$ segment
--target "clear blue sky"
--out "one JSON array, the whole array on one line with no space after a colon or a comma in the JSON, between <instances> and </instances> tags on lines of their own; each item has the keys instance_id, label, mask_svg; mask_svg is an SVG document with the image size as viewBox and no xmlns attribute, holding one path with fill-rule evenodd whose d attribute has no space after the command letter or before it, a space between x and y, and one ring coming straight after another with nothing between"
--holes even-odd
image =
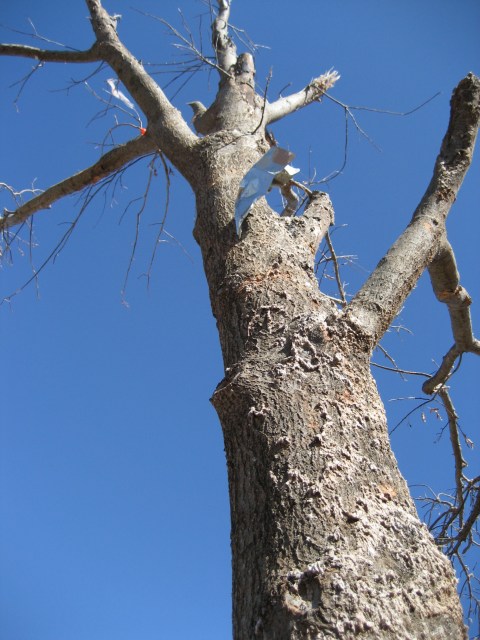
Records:
<instances>
[{"instance_id":1,"label":"clear blue sky","mask_svg":"<svg viewBox=\"0 0 480 640\"><path fill-rule=\"evenodd\" d=\"M41 274L39 280L0 308L2 335L0 458L0 639L5 640L223 640L230 637L230 572L228 496L221 430L208 399L222 376L221 358L198 249L191 235L194 213L192 194L180 176L172 175L171 201L166 228L174 239L159 246L149 290L142 275L147 269L165 199L165 181L160 170L152 186L124 304L120 295L135 233L135 204L123 213L129 202L142 194L149 174L144 163L127 172L115 192L96 200L83 215L65 249ZM353 265L342 272L352 294L407 223L427 185L448 120L450 91L469 70L480 73L480 5L477 0L331 1L306 0L302 2L234 0L231 21L246 30L253 41L268 47L259 51L257 81L262 90L271 67L270 99L283 89L296 90L332 66L343 76L332 94L345 103L406 112L440 91L440 96L407 118L356 111L361 126L375 143L375 147L350 126L347 167L328 187L339 227L334 236L337 254L357 256ZM101 106L82 83L65 93L71 79L84 80L94 67L46 65L25 85L16 110L14 102L19 86L10 87L32 70L32 61L0 60L2 146L0 180L18 189L48 186L96 161L98 146L114 123L112 113L90 122ZM273 128L279 143L295 152L300 179L325 176L341 167L345 140L343 111L327 101L294 115ZM159 15L181 29L179 6L196 36L202 15L203 41L208 46L206 5L196 0L139 0L131 2L104 0L109 12L124 14L118 31L143 64L170 62L177 53L164 27L129 7ZM446 308L435 302L427 277L423 277L397 322L414 333L390 332L385 344L401 367L431 372L452 343ZM6 28L30 32L29 17L41 35L81 49L93 42L83 0L17 0L0 6L0 41L43 44ZM446 436L437 440L444 423L427 410L425 423L417 411L393 436L393 447L410 485L427 484L437 491L451 489L453 477ZM465 286L474 299L472 318L479 331L478 205L480 164L478 154L451 214L448 229ZM39 268L80 208L74 196L37 215L34 228L33 264ZM464 429L475 442L478 437L478 359L469 356L454 379L452 393ZM419 378L406 383L391 374L378 377L392 427L416 402L390 399L421 395ZM181 89L181 82L166 88L188 119L187 101L213 101L217 76L201 71ZM0 297L9 296L31 275L27 235L1 272ZM104 97L110 72L90 78L91 88ZM478 454L472 451L470 476L479 475ZM118 132L118 140L135 135L127 126ZM163 87L170 78L164 74L156 76ZM0 205L12 208L6 195Z\"/></svg>"}]
</instances>

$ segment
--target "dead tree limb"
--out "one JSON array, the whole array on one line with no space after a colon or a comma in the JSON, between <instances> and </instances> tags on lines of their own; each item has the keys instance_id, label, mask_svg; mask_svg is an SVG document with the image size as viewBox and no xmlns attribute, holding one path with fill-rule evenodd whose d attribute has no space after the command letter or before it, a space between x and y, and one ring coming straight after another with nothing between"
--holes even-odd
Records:
<instances>
[{"instance_id":1,"label":"dead tree limb","mask_svg":"<svg viewBox=\"0 0 480 640\"><path fill-rule=\"evenodd\" d=\"M415 285L422 272L437 256L445 236L445 221L471 162L480 119L480 79L470 73L459 84L452 94L450 121L436 162L432 179L408 226L384 257L348 306L346 312L351 321L361 328L371 339L372 348L377 344Z\"/></svg>"},{"instance_id":2,"label":"dead tree limb","mask_svg":"<svg viewBox=\"0 0 480 640\"><path fill-rule=\"evenodd\" d=\"M79 51L47 50L25 45L13 44L0 44L0 55L7 56L30 58L45 62L80 63L95 62L101 59L95 43L89 50Z\"/></svg>"},{"instance_id":3,"label":"dead tree limb","mask_svg":"<svg viewBox=\"0 0 480 640\"><path fill-rule=\"evenodd\" d=\"M305 88L298 92L281 98L274 102L267 105L266 125L277 121L286 116L310 104L315 101L319 101L324 94L340 79L340 75L334 69L326 72L317 78L313 79Z\"/></svg>"},{"instance_id":4,"label":"dead tree limb","mask_svg":"<svg viewBox=\"0 0 480 640\"><path fill-rule=\"evenodd\" d=\"M235 45L229 34L228 27L228 22L230 14L230 0L221 0L218 4L218 12L213 24L212 31L212 40L213 48L216 54L218 68L230 77L232 67L236 64L237 58L237 53Z\"/></svg>"},{"instance_id":5,"label":"dead tree limb","mask_svg":"<svg viewBox=\"0 0 480 640\"><path fill-rule=\"evenodd\" d=\"M118 170L133 160L154 151L156 147L152 140L147 136L141 136L109 151L91 166L79 172L52 186L19 207L14 211L5 210L0 220L0 233L12 227L22 223L38 211L50 208L54 203L63 197L80 191L89 185L94 184Z\"/></svg>"},{"instance_id":6,"label":"dead tree limb","mask_svg":"<svg viewBox=\"0 0 480 640\"><path fill-rule=\"evenodd\" d=\"M181 114L170 102L160 87L147 72L142 65L123 44L118 37L116 30L116 23L102 6L99 0L85 0L90 11L92 27L97 39L97 46L101 59L113 69L147 118L149 133L157 146L167 157L189 179L193 170L194 158L192 152L193 147L198 139L184 120Z\"/></svg>"}]
</instances>

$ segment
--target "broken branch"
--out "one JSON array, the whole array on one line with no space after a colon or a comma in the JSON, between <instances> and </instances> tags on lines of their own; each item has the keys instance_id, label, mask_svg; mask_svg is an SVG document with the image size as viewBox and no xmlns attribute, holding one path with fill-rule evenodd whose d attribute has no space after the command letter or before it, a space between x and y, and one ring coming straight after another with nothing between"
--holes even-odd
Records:
<instances>
[{"instance_id":1,"label":"broken branch","mask_svg":"<svg viewBox=\"0 0 480 640\"><path fill-rule=\"evenodd\" d=\"M340 79L340 75L334 70L330 70L311 81L305 88L298 92L281 98L274 102L267 105L266 114L266 125L270 124L286 116L315 101L319 101L326 91L332 87Z\"/></svg>"},{"instance_id":2,"label":"broken branch","mask_svg":"<svg viewBox=\"0 0 480 640\"><path fill-rule=\"evenodd\" d=\"M237 56L236 47L229 35L228 28L228 22L230 14L230 0L218 0L218 13L212 26L212 43L217 59L218 69L230 76L232 67L237 63Z\"/></svg>"}]
</instances>

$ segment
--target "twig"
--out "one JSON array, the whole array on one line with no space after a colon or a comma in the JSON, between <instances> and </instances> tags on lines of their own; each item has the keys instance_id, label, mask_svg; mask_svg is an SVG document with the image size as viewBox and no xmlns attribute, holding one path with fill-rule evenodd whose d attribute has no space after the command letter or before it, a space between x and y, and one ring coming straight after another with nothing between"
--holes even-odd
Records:
<instances>
[{"instance_id":1,"label":"twig","mask_svg":"<svg viewBox=\"0 0 480 640\"><path fill-rule=\"evenodd\" d=\"M450 440L455 463L455 477L457 504L462 504L463 488L463 469L468 465L463 457L459 438L458 425L458 417L447 389L444 385L438 392L438 394L444 405L448 419L449 430L450 434ZM462 523L460 518L460 525Z\"/></svg>"},{"instance_id":2,"label":"twig","mask_svg":"<svg viewBox=\"0 0 480 640\"><path fill-rule=\"evenodd\" d=\"M170 200L170 188L171 184L170 177L170 171L165 159L161 153L158 154L163 167L166 183L166 193L163 217L159 224L159 229L157 233L153 250L146 274L147 282L147 289L149 286L151 273L156 254L160 241L160 237L165 231L165 224L169 208Z\"/></svg>"},{"instance_id":3,"label":"twig","mask_svg":"<svg viewBox=\"0 0 480 640\"><path fill-rule=\"evenodd\" d=\"M329 232L327 230L325 237L333 263L334 267L335 276L338 288L340 295L342 308L346 306L347 302L340 274L337 257L331 240Z\"/></svg>"},{"instance_id":4,"label":"twig","mask_svg":"<svg viewBox=\"0 0 480 640\"><path fill-rule=\"evenodd\" d=\"M141 200L141 204L136 213L135 224L135 232L130 257L121 292L123 301L125 303L125 297L126 289L129 277L135 256L139 237L141 219L146 207L153 177L157 174L154 165L157 155L155 155L149 163L149 172L146 186L143 195L130 203L127 208L136 201Z\"/></svg>"}]
</instances>

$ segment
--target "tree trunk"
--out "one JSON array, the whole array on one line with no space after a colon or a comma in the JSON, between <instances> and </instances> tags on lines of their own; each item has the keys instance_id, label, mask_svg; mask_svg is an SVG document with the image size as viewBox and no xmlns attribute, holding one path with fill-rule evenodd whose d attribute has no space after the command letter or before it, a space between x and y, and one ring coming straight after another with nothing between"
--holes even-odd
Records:
<instances>
[{"instance_id":1,"label":"tree trunk","mask_svg":"<svg viewBox=\"0 0 480 640\"><path fill-rule=\"evenodd\" d=\"M316 249L333 217L329 196L317 193L302 218L279 218L262 199L255 204L244 225L241 241L236 240L232 209L240 179L263 152L262 142L221 133L206 140L202 175L197 192L197 219L195 235L201 245L214 315L217 321L227 374L211 398L223 426L229 476L232 528L234 632L235 640L352 637L405 639L460 638L466 637L452 568L420 521L390 448L384 410L369 368L371 341L318 288L313 268Z\"/></svg>"},{"instance_id":2,"label":"tree trunk","mask_svg":"<svg viewBox=\"0 0 480 640\"><path fill-rule=\"evenodd\" d=\"M0 55L19 55L44 61L68 62L101 61L111 66L149 120L144 135L105 154L95 165L65 180L0 218L0 230L4 233L63 196L99 182L133 159L159 149L190 183L196 195L197 217L194 233L202 251L213 313L217 321L226 374L211 398L222 423L228 466L232 524L234 640L297 640L353 637L399 640L459 640L466 637L453 569L419 519L390 447L384 410L368 365L371 353L425 268L429 267L436 296L448 305L455 342L426 392L445 382L455 358L468 351L480 354L480 342L473 337L468 306L471 300L459 284L453 256L446 238L445 220L471 160L480 116L480 80L471 74L461 81L453 95L450 123L429 186L410 223L351 302L342 311L319 290L314 271L314 257L334 215L328 195L314 192L302 216L277 216L262 197L252 206L237 236L234 208L241 180L267 149L266 126L315 101L339 78L337 72L326 72L300 91L270 104L255 92L253 57L238 53L228 33L230 0L217 0L218 12L212 27L215 64L221 78L215 102L208 108L194 102L194 125L203 138L197 137L134 55L127 50L116 33L116 23L97 0L86 0L96 41L88 51L51 51L16 45L0 45Z\"/></svg>"}]
</instances>

